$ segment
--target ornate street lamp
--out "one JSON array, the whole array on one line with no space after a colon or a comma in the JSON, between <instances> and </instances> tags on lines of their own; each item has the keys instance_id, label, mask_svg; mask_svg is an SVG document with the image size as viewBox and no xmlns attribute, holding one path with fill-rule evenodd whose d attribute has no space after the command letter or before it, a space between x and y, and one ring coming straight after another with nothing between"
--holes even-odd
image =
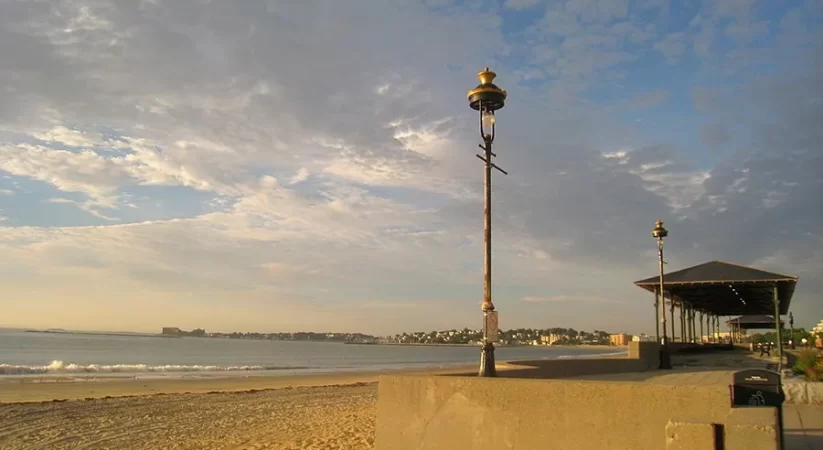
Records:
<instances>
[{"instance_id":1,"label":"ornate street lamp","mask_svg":"<svg viewBox=\"0 0 823 450\"><path fill-rule=\"evenodd\" d=\"M484 189L485 193L484 214L484 293L481 309L484 315L484 324L479 377L492 377L496 376L494 353L494 344L497 340L498 329L497 322L497 312L492 301L491 264L491 180L492 168L499 170L502 174L508 174L492 162L492 158L497 157L492 151L492 143L495 137L495 112L504 107L507 93L492 82L497 75L487 67L477 75L480 82L478 86L468 92L468 99L470 107L474 110L479 112L480 126L480 134L484 143L479 146L484 152L476 156L484 162Z\"/></svg>"},{"instance_id":2,"label":"ornate street lamp","mask_svg":"<svg viewBox=\"0 0 823 450\"><path fill-rule=\"evenodd\" d=\"M652 236L657 239L658 245L659 266L660 274L660 293L663 304L665 304L664 289L664 261L663 256L664 238L668 236L668 232L663 226L663 222L657 219L655 228L652 231ZM661 317L663 332L663 337L661 342L659 358L660 360L659 369L672 369L668 344L668 338L666 328L666 317L665 308ZM674 304L673 298L670 298L670 303Z\"/></svg>"}]
</instances>

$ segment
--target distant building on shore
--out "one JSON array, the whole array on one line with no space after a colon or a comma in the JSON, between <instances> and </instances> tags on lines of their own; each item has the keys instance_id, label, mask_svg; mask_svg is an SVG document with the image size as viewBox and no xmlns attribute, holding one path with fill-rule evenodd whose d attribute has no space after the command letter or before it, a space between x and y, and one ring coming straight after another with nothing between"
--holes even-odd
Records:
<instances>
[{"instance_id":1,"label":"distant building on shore","mask_svg":"<svg viewBox=\"0 0 823 450\"><path fill-rule=\"evenodd\" d=\"M557 334L551 334L547 335L544 335L540 336L540 343L543 345L552 345L560 341L562 337L561 335Z\"/></svg>"},{"instance_id":2,"label":"distant building on shore","mask_svg":"<svg viewBox=\"0 0 823 450\"><path fill-rule=\"evenodd\" d=\"M180 329L176 327L163 327L161 335L176 336L205 337L208 335L204 329L199 328L189 331L185 331Z\"/></svg>"},{"instance_id":3,"label":"distant building on shore","mask_svg":"<svg viewBox=\"0 0 823 450\"><path fill-rule=\"evenodd\" d=\"M620 333L618 334L613 334L609 335L609 339L610 345L615 346L628 346L632 340L632 336L628 334L624 333Z\"/></svg>"}]
</instances>

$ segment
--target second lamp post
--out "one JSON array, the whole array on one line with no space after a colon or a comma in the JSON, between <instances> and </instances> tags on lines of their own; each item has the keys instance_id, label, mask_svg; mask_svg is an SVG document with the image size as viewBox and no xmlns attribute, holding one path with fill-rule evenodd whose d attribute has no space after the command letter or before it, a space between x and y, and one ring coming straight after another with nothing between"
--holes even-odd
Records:
<instances>
[{"instance_id":1,"label":"second lamp post","mask_svg":"<svg viewBox=\"0 0 823 450\"><path fill-rule=\"evenodd\" d=\"M484 182L484 295L481 307L484 317L483 336L479 377L492 377L496 376L494 352L494 344L497 340L498 330L497 314L492 299L491 266L491 176L493 168L507 174L492 162L492 158L496 156L492 151L492 143L495 137L495 111L504 107L507 94L493 83L496 74L487 67L477 75L480 82L478 86L468 92L468 99L470 107L474 110L479 112L480 126L480 132L483 143L480 147L484 153L475 155L485 163Z\"/></svg>"},{"instance_id":2,"label":"second lamp post","mask_svg":"<svg viewBox=\"0 0 823 450\"><path fill-rule=\"evenodd\" d=\"M668 338L666 328L665 298L664 293L664 263L663 254L664 238L668 235L668 231L663 226L663 222L657 219L655 228L652 231L652 236L658 241L658 251L660 284L659 288L660 302L664 307L661 317L663 332L663 336L660 345L659 360L659 369L672 369L668 344ZM673 311L674 299L670 298Z\"/></svg>"}]
</instances>

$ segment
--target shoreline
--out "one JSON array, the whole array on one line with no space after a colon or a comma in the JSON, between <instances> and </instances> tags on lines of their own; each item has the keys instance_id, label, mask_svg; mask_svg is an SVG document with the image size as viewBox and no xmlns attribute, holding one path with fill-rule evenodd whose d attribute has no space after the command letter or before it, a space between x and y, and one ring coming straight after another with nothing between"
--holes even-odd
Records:
<instances>
[{"instance_id":1,"label":"shoreline","mask_svg":"<svg viewBox=\"0 0 823 450\"><path fill-rule=\"evenodd\" d=\"M477 369L477 364L456 363L414 367L401 367L366 370L316 372L312 373L278 374L255 373L230 375L210 373L201 375L169 376L150 376L143 378L139 375L97 374L81 374L71 375L57 374L25 375L0 377L0 405L6 404L58 402L107 398L152 396L156 395L250 392L309 387L326 387L360 385L376 383L381 375L392 374L419 374L440 375L473 372ZM569 356L574 359L607 358L626 354L623 352ZM516 360L498 361L498 370L505 370ZM603 346L615 350L621 347Z\"/></svg>"},{"instance_id":2,"label":"shoreline","mask_svg":"<svg viewBox=\"0 0 823 450\"><path fill-rule=\"evenodd\" d=\"M269 375L184 378L160 378L140 379L120 377L87 377L76 379L67 379L63 377L12 378L0 379L0 404L42 403L112 398L183 394L201 394L221 392L252 392L311 387L328 387L360 385L376 383L381 375L392 374L431 374L435 375L466 372L476 370L476 365L453 365L447 368L438 366L418 369L391 369L376 371L350 372L335 372L311 374L273 376Z\"/></svg>"}]
</instances>

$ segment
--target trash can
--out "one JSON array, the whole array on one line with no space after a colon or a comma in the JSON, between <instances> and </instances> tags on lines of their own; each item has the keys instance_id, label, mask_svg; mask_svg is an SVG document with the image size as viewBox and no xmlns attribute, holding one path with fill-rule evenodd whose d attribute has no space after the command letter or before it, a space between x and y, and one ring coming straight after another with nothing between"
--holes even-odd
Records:
<instances>
[{"instance_id":1,"label":"trash can","mask_svg":"<svg viewBox=\"0 0 823 450\"><path fill-rule=\"evenodd\" d=\"M783 448L783 424L782 405L785 399L780 373L763 369L746 369L734 373L731 388L731 399L732 407L777 407L780 447Z\"/></svg>"}]
</instances>

